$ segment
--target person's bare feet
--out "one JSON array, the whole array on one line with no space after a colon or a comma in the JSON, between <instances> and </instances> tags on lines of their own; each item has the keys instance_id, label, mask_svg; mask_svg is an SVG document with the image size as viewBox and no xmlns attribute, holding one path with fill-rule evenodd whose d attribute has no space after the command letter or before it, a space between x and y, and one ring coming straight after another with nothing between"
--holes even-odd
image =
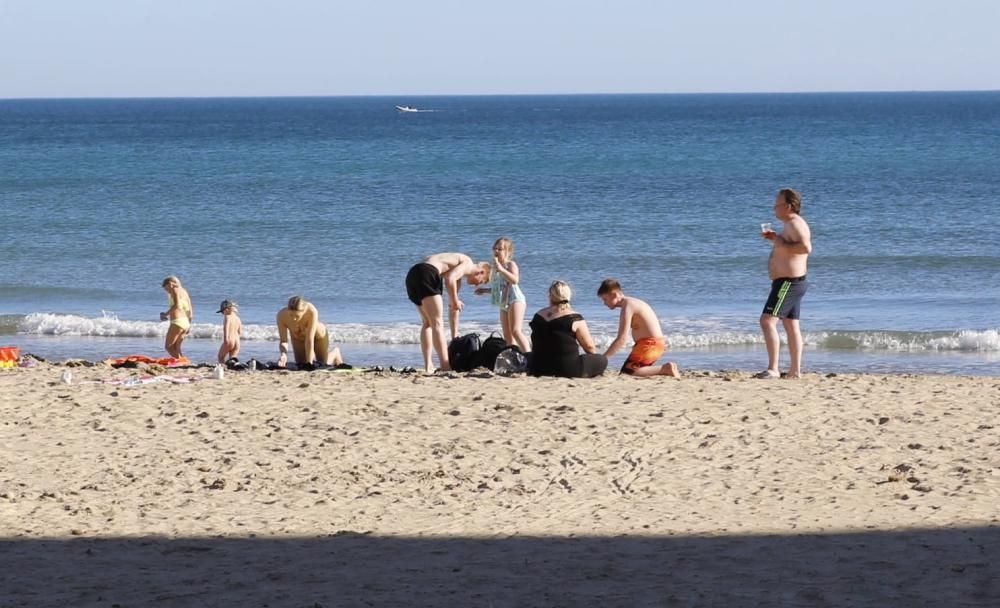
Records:
<instances>
[{"instance_id":1,"label":"person's bare feet","mask_svg":"<svg viewBox=\"0 0 1000 608\"><path fill-rule=\"evenodd\" d=\"M679 368L675 362L667 362L661 366L660 374L672 377L680 377Z\"/></svg>"}]
</instances>

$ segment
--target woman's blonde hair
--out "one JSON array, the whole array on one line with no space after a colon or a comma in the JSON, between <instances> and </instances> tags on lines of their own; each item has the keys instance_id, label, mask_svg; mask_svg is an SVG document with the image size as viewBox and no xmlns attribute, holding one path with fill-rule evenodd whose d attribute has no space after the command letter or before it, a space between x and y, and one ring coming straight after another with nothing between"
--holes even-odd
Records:
<instances>
[{"instance_id":1,"label":"woman's blonde hair","mask_svg":"<svg viewBox=\"0 0 1000 608\"><path fill-rule=\"evenodd\" d=\"M556 280L551 284L548 292L550 304L562 308L568 308L572 297L572 290L568 284L560 280Z\"/></svg>"},{"instance_id":2,"label":"woman's blonde hair","mask_svg":"<svg viewBox=\"0 0 1000 608\"><path fill-rule=\"evenodd\" d=\"M175 281L179 288L182 286L180 279L177 276L171 275L163 279L162 284L161 282L161 287L166 287L170 283Z\"/></svg>"},{"instance_id":3,"label":"woman's blonde hair","mask_svg":"<svg viewBox=\"0 0 1000 608\"><path fill-rule=\"evenodd\" d=\"M299 295L295 295L288 299L288 309L291 310L300 311L305 309L306 302L303 297Z\"/></svg>"}]
</instances>

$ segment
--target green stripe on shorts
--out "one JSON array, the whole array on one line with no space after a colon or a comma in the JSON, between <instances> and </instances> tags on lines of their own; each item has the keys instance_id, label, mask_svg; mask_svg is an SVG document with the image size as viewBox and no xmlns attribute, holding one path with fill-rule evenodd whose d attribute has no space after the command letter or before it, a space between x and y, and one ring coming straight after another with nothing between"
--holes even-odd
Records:
<instances>
[{"instance_id":1,"label":"green stripe on shorts","mask_svg":"<svg viewBox=\"0 0 1000 608\"><path fill-rule=\"evenodd\" d=\"M780 288L775 306L771 314L774 316L778 316L781 308L783 304L785 298L791 286L791 281L784 281Z\"/></svg>"}]
</instances>

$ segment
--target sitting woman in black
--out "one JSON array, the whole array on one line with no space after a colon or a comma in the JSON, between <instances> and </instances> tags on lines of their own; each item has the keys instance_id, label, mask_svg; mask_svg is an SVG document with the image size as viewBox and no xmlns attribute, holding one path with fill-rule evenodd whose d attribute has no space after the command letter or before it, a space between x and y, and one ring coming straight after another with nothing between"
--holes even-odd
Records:
<instances>
[{"instance_id":1,"label":"sitting woman in black","mask_svg":"<svg viewBox=\"0 0 1000 608\"><path fill-rule=\"evenodd\" d=\"M603 354L598 354L585 320L570 307L571 288L562 281L554 281L549 290L549 306L538 311L530 322L532 346L528 361L529 374L540 376L583 377L587 378L601 375L605 370L609 361ZM586 352L580 355L578 347L582 347Z\"/></svg>"}]
</instances>

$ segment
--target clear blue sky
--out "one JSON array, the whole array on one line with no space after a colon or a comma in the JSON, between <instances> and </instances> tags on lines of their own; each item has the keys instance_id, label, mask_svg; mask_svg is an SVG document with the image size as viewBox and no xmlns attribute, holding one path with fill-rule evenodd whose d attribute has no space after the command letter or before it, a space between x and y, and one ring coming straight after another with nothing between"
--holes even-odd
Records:
<instances>
[{"instance_id":1,"label":"clear blue sky","mask_svg":"<svg viewBox=\"0 0 1000 608\"><path fill-rule=\"evenodd\" d=\"M1000 89L1000 0L979 0L473 0L9 0L0 0L0 98L182 96L495 94L550 93L965 90Z\"/></svg>"}]
</instances>

